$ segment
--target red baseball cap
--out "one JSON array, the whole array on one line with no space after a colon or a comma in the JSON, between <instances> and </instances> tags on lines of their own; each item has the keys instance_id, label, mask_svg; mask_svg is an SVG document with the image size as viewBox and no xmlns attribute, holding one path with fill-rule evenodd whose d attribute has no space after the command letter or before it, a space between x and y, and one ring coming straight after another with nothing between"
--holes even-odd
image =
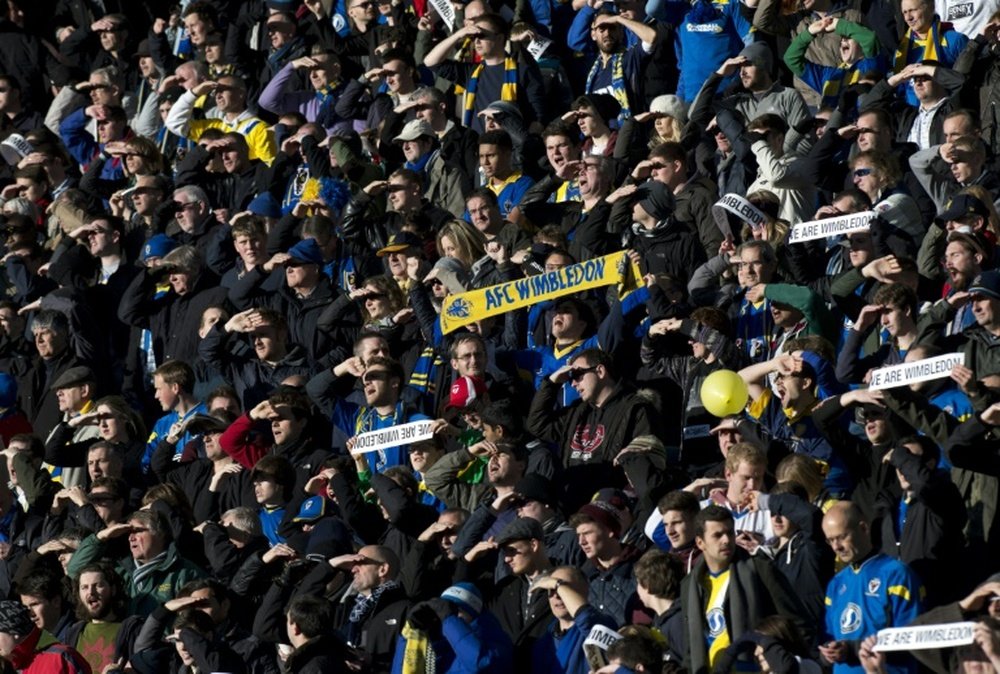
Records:
<instances>
[{"instance_id":1,"label":"red baseball cap","mask_svg":"<svg viewBox=\"0 0 1000 674\"><path fill-rule=\"evenodd\" d=\"M474 403L482 400L487 391L485 382L482 378L468 375L457 378L451 387L449 401L445 409L465 409L473 406Z\"/></svg>"}]
</instances>

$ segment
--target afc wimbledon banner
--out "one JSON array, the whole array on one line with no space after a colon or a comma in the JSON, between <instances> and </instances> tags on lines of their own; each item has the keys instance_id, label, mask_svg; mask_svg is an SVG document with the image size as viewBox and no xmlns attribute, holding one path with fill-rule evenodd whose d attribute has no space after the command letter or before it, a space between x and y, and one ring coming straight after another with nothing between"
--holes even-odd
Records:
<instances>
[{"instance_id":1,"label":"afc wimbledon banner","mask_svg":"<svg viewBox=\"0 0 1000 674\"><path fill-rule=\"evenodd\" d=\"M538 302L556 298L597 287L621 284L620 296L635 289L641 276L637 265L631 262L624 251L611 254L568 266L560 270L527 277L489 287L447 296L444 300L440 316L442 332L447 334L461 327L482 319L533 305Z\"/></svg>"}]
</instances>

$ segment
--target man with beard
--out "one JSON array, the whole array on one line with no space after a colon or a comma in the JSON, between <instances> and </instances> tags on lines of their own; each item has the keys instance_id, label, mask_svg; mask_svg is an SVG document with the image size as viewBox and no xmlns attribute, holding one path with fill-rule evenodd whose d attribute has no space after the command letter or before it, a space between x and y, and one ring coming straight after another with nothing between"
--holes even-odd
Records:
<instances>
[{"instance_id":1,"label":"man with beard","mask_svg":"<svg viewBox=\"0 0 1000 674\"><path fill-rule=\"evenodd\" d=\"M107 562L97 562L85 566L74 583L74 596L78 621L68 628L64 642L76 648L90 664L93 671L100 671L128 654L142 624L143 616L126 616L125 607L127 598L121 578Z\"/></svg>"},{"instance_id":2,"label":"man with beard","mask_svg":"<svg viewBox=\"0 0 1000 674\"><path fill-rule=\"evenodd\" d=\"M591 21L590 36L598 48L598 54L586 78L585 94L607 94L612 96L620 106L618 117L619 123L643 110L644 104L641 79L643 67L653 50L653 45L657 40L657 32L654 26L627 18L621 14L600 12L595 16L589 5L577 14L572 31L582 22ZM625 28L639 38L631 47L626 46Z\"/></svg>"},{"instance_id":3,"label":"man with beard","mask_svg":"<svg viewBox=\"0 0 1000 674\"><path fill-rule=\"evenodd\" d=\"M937 325L943 325L943 336L947 338L961 339L966 330L977 323L973 305L969 301L968 289L972 282L982 271L984 261L988 259L986 242L980 234L955 231L948 235L944 258L944 265L947 278L945 298L935 303L926 313L928 320Z\"/></svg>"},{"instance_id":4,"label":"man with beard","mask_svg":"<svg viewBox=\"0 0 1000 674\"><path fill-rule=\"evenodd\" d=\"M763 42L756 42L746 47L738 56L726 60L705 82L699 94L711 97L723 79L737 73L745 91L723 99L720 103L722 107L739 112L745 120L752 120L765 113L773 113L781 117L789 127L794 127L809 116L807 107L800 93L789 87L785 87L773 78L773 55L769 47Z\"/></svg>"},{"instance_id":5,"label":"man with beard","mask_svg":"<svg viewBox=\"0 0 1000 674\"><path fill-rule=\"evenodd\" d=\"M357 434L426 419L426 415L415 413L408 409L400 397L405 378L402 367L397 361L381 357L373 357L363 366L358 359L352 357L337 365L332 372L340 378L336 386L353 387L355 377L360 377L364 385L365 405L360 405L338 397L330 410L334 429L335 447L346 446L349 451ZM408 445L400 445L364 454L373 473L380 473L389 467L408 464Z\"/></svg>"}]
</instances>

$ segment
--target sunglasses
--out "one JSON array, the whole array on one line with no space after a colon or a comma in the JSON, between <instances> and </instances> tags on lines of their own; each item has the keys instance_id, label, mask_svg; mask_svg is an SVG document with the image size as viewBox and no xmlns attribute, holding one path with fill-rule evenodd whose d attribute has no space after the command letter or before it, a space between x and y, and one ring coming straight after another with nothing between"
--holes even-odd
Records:
<instances>
[{"instance_id":1,"label":"sunglasses","mask_svg":"<svg viewBox=\"0 0 1000 674\"><path fill-rule=\"evenodd\" d=\"M863 168L859 169L855 169L853 172L853 176L856 178L859 178L868 176L872 174L873 170L872 168Z\"/></svg>"},{"instance_id":2,"label":"sunglasses","mask_svg":"<svg viewBox=\"0 0 1000 674\"><path fill-rule=\"evenodd\" d=\"M587 374L596 371L596 366L591 367L583 368L572 368L569 372L569 377L570 381L576 382L580 380Z\"/></svg>"}]
</instances>

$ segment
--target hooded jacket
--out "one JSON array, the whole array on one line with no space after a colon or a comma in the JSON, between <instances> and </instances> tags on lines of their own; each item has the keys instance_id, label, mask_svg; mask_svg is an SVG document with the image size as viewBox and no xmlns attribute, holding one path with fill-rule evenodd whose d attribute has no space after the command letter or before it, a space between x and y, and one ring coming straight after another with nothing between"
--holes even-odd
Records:
<instances>
[{"instance_id":1,"label":"hooded jacket","mask_svg":"<svg viewBox=\"0 0 1000 674\"><path fill-rule=\"evenodd\" d=\"M567 505L571 510L588 501L593 493L604 486L624 486L624 473L612 469L612 460L634 437L641 435L662 435L652 406L631 389L619 385L601 407L578 400L568 407L559 407L559 394L563 385L554 383L546 376L532 401L526 425L528 432L542 440L559 446L565 468L565 481L568 486Z\"/></svg>"}]
</instances>

